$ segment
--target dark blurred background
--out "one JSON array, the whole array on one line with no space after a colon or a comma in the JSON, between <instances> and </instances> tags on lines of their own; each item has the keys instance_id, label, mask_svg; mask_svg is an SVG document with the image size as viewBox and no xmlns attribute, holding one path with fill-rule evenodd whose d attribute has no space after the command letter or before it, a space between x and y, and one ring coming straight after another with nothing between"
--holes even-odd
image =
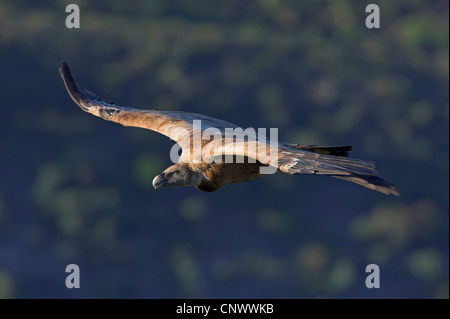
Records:
<instances>
[{"instance_id":1,"label":"dark blurred background","mask_svg":"<svg viewBox=\"0 0 450 319\"><path fill-rule=\"evenodd\" d=\"M436 298L449 298L449 1L303 1L259 0L199 1L171 0L90 2L86 1L1 1L0 4L0 298ZM324 177L277 174L253 182L226 186L215 193L204 193L192 188L151 189L151 179L171 164L169 154L173 141L152 132L107 122L81 111L69 98L57 70L62 60L68 61L76 80L92 91L119 104L142 108L199 112L247 127L279 127L280 139L294 143L354 146L352 157L375 161L381 175L400 187L401 197L387 196L344 181ZM81 289L65 288L65 266L74 262L81 268ZM365 288L365 266L374 263L381 267L381 289ZM367 3L379 4L381 12L381 28L369 30L365 25ZM73 2L81 8L81 29L67 29L65 6Z\"/></svg>"}]
</instances>

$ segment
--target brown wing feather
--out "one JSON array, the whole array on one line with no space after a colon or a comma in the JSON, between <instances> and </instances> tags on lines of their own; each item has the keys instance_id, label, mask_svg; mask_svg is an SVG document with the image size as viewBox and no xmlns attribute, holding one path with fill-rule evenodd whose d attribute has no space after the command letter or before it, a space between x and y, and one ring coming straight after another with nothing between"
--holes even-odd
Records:
<instances>
[{"instance_id":1,"label":"brown wing feather","mask_svg":"<svg viewBox=\"0 0 450 319\"><path fill-rule=\"evenodd\" d=\"M187 147L186 143L187 139L193 132L193 120L201 120L201 131L211 127L224 131L227 128L233 128L238 126L229 122L200 114L180 111L167 111L145 110L121 106L101 98L95 94L85 89L74 81L67 63L63 62L59 70L67 90L73 101L85 111L107 120L127 126L139 127L155 131L164 135L178 142L182 148Z\"/></svg>"},{"instance_id":2,"label":"brown wing feather","mask_svg":"<svg viewBox=\"0 0 450 319\"><path fill-rule=\"evenodd\" d=\"M353 182L365 187L387 194L399 195L397 188L389 182L379 177L375 167L374 163L358 159L341 156L327 155L312 151L291 147L289 144L283 143L278 146L278 152L270 154L269 158L271 163L277 163L278 169L287 174L304 174L325 175ZM232 154L235 156L249 156L248 147L249 143L241 143L235 147L225 144L222 149L223 155ZM260 154L260 149L269 151L269 143L258 145L257 154ZM255 160L260 160L257 155Z\"/></svg>"},{"instance_id":3,"label":"brown wing feather","mask_svg":"<svg viewBox=\"0 0 450 319\"><path fill-rule=\"evenodd\" d=\"M394 185L378 176L374 163L358 159L339 156L327 155L294 149L289 150L287 147L281 147L278 160L279 169L288 174L306 174L325 175L340 179L347 180L368 188L374 190L387 194L391 194L399 196L399 192Z\"/></svg>"}]
</instances>

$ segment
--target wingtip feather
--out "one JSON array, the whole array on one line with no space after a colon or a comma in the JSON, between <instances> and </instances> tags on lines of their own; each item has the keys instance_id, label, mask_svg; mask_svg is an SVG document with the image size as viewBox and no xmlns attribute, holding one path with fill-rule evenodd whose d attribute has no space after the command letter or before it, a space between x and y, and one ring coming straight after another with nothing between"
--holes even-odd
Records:
<instances>
[{"instance_id":1,"label":"wingtip feather","mask_svg":"<svg viewBox=\"0 0 450 319\"><path fill-rule=\"evenodd\" d=\"M59 69L60 74L64 82L66 88L70 96L74 102L84 110L86 109L81 105L81 101L85 100L83 96L80 92L73 78L68 65L65 61L61 61L61 66Z\"/></svg>"}]
</instances>

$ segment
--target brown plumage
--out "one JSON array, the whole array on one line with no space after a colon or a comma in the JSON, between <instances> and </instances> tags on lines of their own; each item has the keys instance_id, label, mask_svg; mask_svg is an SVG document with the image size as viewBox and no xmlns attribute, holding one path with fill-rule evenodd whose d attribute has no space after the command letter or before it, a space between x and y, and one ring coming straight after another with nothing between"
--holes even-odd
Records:
<instances>
[{"instance_id":1,"label":"brown plumage","mask_svg":"<svg viewBox=\"0 0 450 319\"><path fill-rule=\"evenodd\" d=\"M273 153L270 141L253 143L248 140L239 140L235 142L225 139L225 129L239 129L236 124L199 114L179 111L166 111L144 110L121 106L102 99L93 93L76 84L73 79L67 64L63 62L59 70L69 94L75 103L85 111L106 120L119 123L123 125L149 129L165 135L177 142L182 151L177 164L171 166L154 178L153 183L154 188L170 186L194 186L203 191L210 192L215 191L225 184L246 182L262 177L261 168L272 166L287 174L304 174L325 175L350 181L371 189L387 194L399 195L395 186L379 177L373 163L347 157L352 146L323 146L294 144L278 142L278 146ZM192 141L197 134L202 134L214 127L220 134L221 138L201 139L201 149L196 149ZM201 119L201 126L196 132L194 122ZM225 157L233 157L232 163L224 161ZM261 158L267 155L265 161ZM219 157L222 161L216 161Z\"/></svg>"}]
</instances>

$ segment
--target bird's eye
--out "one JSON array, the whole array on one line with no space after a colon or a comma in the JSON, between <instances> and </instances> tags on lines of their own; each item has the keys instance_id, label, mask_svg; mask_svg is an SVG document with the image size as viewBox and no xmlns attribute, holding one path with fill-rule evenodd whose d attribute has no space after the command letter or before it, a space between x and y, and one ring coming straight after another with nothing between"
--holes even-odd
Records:
<instances>
[{"instance_id":1,"label":"bird's eye","mask_svg":"<svg viewBox=\"0 0 450 319\"><path fill-rule=\"evenodd\" d=\"M181 171L178 170L174 171L174 174L179 174L180 172Z\"/></svg>"}]
</instances>

